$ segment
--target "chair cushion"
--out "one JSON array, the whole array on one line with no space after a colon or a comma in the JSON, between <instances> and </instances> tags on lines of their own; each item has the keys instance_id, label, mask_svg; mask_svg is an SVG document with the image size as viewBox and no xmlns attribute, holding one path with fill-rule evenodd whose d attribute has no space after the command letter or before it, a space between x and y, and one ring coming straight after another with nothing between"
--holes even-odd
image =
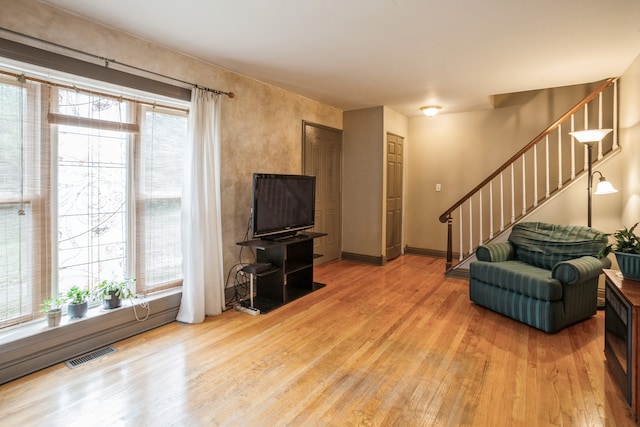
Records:
<instances>
[{"instance_id":1,"label":"chair cushion","mask_svg":"<svg viewBox=\"0 0 640 427\"><path fill-rule=\"evenodd\" d=\"M516 260L546 269L551 270L556 263L585 256L595 256L603 245L607 243L606 235L589 227L551 224L535 222L525 222L514 225L508 240L516 247Z\"/></svg>"},{"instance_id":2,"label":"chair cushion","mask_svg":"<svg viewBox=\"0 0 640 427\"><path fill-rule=\"evenodd\" d=\"M470 278L537 299L548 301L554 301L561 300L563 295L562 285L558 280L551 277L551 271L522 262L513 260L514 261L493 262L477 261L470 263Z\"/></svg>"}]
</instances>

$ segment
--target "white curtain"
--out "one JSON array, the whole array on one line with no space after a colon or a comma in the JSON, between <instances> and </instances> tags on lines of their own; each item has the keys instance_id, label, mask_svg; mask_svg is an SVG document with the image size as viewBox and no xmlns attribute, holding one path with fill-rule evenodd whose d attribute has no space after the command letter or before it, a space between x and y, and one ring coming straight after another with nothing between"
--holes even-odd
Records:
<instances>
[{"instance_id":1,"label":"white curtain","mask_svg":"<svg viewBox=\"0 0 640 427\"><path fill-rule=\"evenodd\" d=\"M204 321L205 316L220 314L224 308L224 280L222 258L222 242L220 194L220 121L221 95L197 88L193 88L188 124L188 142L185 159L185 177L183 187L182 206L183 290L177 320L186 323L199 323Z\"/></svg>"}]
</instances>

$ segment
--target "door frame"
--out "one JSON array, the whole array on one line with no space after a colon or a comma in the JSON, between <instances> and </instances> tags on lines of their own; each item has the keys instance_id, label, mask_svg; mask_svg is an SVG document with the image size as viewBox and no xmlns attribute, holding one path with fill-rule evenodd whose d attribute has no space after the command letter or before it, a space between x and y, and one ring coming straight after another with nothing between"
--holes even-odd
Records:
<instances>
[{"instance_id":1,"label":"door frame","mask_svg":"<svg viewBox=\"0 0 640 427\"><path fill-rule=\"evenodd\" d=\"M338 237L339 253L338 259L341 259L342 249L342 211L343 205L342 201L343 177L344 177L343 170L343 142L344 130L305 120L302 120L301 133L301 143L302 147L301 152L301 173L304 173L305 166L306 150L306 131L307 127L312 127L338 133L340 136L340 142L339 175L340 196L339 199L339 228L340 232Z\"/></svg>"}]
</instances>

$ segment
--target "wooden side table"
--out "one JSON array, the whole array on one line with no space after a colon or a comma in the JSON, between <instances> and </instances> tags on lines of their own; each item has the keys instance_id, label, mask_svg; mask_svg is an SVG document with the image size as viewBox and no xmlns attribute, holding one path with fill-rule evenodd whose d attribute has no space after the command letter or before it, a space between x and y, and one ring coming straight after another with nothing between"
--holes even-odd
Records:
<instances>
[{"instance_id":1,"label":"wooden side table","mask_svg":"<svg viewBox=\"0 0 640 427\"><path fill-rule=\"evenodd\" d=\"M638 379L638 341L640 330L640 281L624 279L619 271L605 269L605 354L609 368L615 380L620 386L637 420L640 397L640 391Z\"/></svg>"}]
</instances>

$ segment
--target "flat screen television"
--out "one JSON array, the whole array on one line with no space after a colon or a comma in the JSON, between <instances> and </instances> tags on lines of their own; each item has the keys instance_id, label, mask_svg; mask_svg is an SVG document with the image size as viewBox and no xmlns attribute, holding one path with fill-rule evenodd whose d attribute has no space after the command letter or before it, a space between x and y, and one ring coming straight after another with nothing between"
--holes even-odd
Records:
<instances>
[{"instance_id":1,"label":"flat screen television","mask_svg":"<svg viewBox=\"0 0 640 427\"><path fill-rule=\"evenodd\" d=\"M253 238L276 239L287 237L314 226L315 206L315 188L316 180L315 176L278 174L253 173L252 232Z\"/></svg>"}]
</instances>

